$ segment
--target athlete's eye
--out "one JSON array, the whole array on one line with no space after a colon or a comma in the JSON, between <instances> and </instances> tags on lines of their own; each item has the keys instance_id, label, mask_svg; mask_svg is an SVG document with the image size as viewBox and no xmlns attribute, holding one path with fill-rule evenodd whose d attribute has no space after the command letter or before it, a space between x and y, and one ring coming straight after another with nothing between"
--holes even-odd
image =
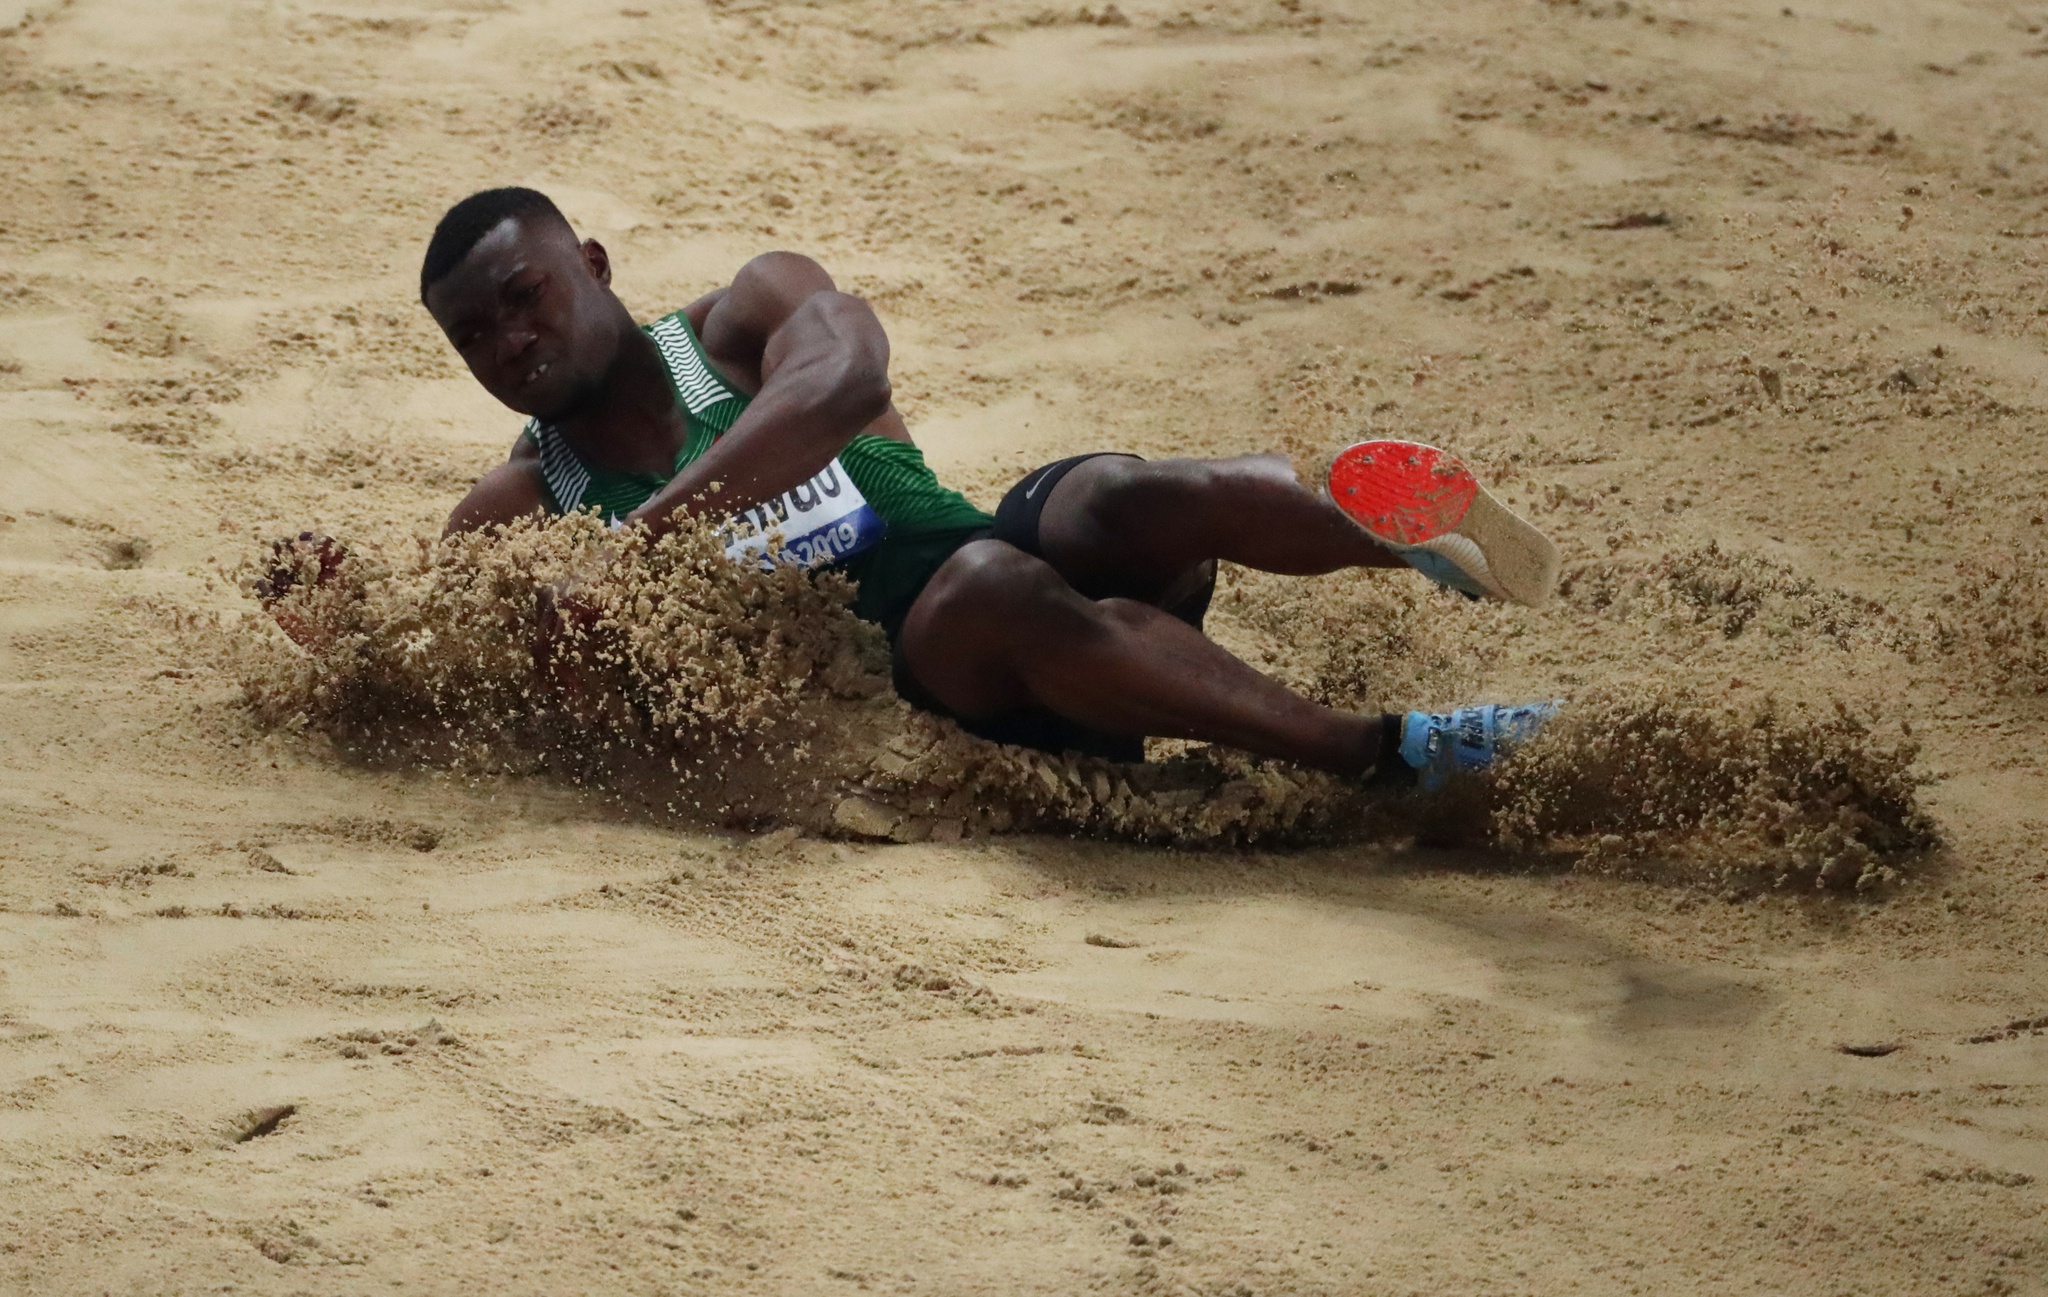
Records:
<instances>
[{"instance_id":1,"label":"athlete's eye","mask_svg":"<svg viewBox=\"0 0 2048 1297\"><path fill-rule=\"evenodd\" d=\"M539 280L514 288L512 295L514 303L523 306L529 306L536 302L541 295L542 285Z\"/></svg>"}]
</instances>

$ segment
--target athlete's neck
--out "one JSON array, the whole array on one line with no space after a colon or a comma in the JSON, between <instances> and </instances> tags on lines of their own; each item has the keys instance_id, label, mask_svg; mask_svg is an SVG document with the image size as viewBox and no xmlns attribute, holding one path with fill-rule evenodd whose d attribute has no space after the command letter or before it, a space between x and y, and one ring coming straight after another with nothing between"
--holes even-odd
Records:
<instances>
[{"instance_id":1,"label":"athlete's neck","mask_svg":"<svg viewBox=\"0 0 2048 1297\"><path fill-rule=\"evenodd\" d=\"M687 434L687 424L677 406L668 371L656 344L638 327L629 326L622 335L618 353L600 381L569 412L551 423L585 465L601 471L670 473Z\"/></svg>"}]
</instances>

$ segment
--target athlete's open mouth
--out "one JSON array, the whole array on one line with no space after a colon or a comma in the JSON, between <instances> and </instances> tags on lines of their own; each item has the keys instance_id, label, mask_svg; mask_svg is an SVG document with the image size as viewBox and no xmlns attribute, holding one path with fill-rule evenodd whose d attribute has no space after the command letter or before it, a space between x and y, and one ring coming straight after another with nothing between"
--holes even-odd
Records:
<instances>
[{"instance_id":1,"label":"athlete's open mouth","mask_svg":"<svg viewBox=\"0 0 2048 1297\"><path fill-rule=\"evenodd\" d=\"M531 384L547 373L551 366L552 362L547 362L539 365L529 372L524 379L524 383Z\"/></svg>"}]
</instances>

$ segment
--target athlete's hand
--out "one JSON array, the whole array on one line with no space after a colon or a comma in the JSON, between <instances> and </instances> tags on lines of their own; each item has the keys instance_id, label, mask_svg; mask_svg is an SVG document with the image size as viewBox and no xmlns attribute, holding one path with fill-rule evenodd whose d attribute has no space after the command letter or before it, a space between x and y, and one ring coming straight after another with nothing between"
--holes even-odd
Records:
<instances>
[{"instance_id":1,"label":"athlete's hand","mask_svg":"<svg viewBox=\"0 0 2048 1297\"><path fill-rule=\"evenodd\" d=\"M291 639L310 650L319 648L329 637L328 632L300 609L286 603L287 597L300 590L318 588L334 580L349 558L347 549L334 538L308 531L291 538L273 540L269 565L249 586L252 593Z\"/></svg>"},{"instance_id":2,"label":"athlete's hand","mask_svg":"<svg viewBox=\"0 0 2048 1297\"><path fill-rule=\"evenodd\" d=\"M267 607L301 587L323 585L332 580L348 557L347 549L332 537L306 531L296 537L275 539L271 544L271 560L267 570L253 582L253 592Z\"/></svg>"},{"instance_id":3,"label":"athlete's hand","mask_svg":"<svg viewBox=\"0 0 2048 1297\"><path fill-rule=\"evenodd\" d=\"M575 697L582 689L577 646L588 641L602 614L597 605L579 592L583 583L573 577L540 588L535 592L536 626L531 648L536 670L542 679L564 693Z\"/></svg>"},{"instance_id":4,"label":"athlete's hand","mask_svg":"<svg viewBox=\"0 0 2048 1297\"><path fill-rule=\"evenodd\" d=\"M660 493L624 517L622 521L625 526L640 526L646 528L652 541L676 530L691 515L706 508L710 499L721 491L721 484L713 482L708 491L679 504L673 501L664 501Z\"/></svg>"},{"instance_id":5,"label":"athlete's hand","mask_svg":"<svg viewBox=\"0 0 2048 1297\"><path fill-rule=\"evenodd\" d=\"M657 539L673 529L678 511L673 507L665 507L657 511L651 511L644 505L626 515L621 522L624 527L645 527L652 539Z\"/></svg>"}]
</instances>

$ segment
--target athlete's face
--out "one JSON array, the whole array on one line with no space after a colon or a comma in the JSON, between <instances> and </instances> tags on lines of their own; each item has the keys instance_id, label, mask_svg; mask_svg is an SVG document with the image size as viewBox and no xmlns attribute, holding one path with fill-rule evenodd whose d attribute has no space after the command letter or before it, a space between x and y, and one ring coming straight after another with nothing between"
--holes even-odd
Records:
<instances>
[{"instance_id":1,"label":"athlete's face","mask_svg":"<svg viewBox=\"0 0 2048 1297\"><path fill-rule=\"evenodd\" d=\"M611 290L607 253L595 240L580 243L565 225L542 218L508 218L478 242L464 260L427 292L426 306L482 386L515 412L555 421L572 414L598 390L616 357L621 339L620 319L631 319Z\"/></svg>"}]
</instances>

